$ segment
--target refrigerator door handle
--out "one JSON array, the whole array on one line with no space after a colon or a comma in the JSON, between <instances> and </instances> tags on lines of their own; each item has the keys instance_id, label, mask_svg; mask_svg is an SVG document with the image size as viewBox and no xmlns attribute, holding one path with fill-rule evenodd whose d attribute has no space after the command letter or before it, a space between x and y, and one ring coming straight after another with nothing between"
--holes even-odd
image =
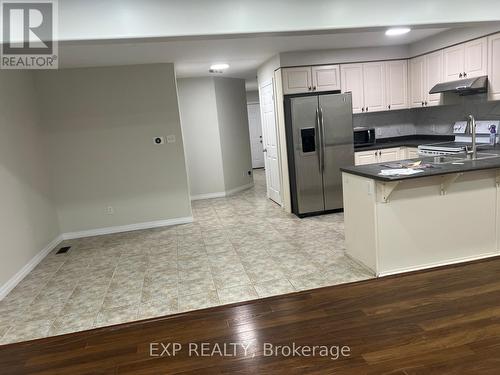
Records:
<instances>
[{"instance_id":1,"label":"refrigerator door handle","mask_svg":"<svg viewBox=\"0 0 500 375\"><path fill-rule=\"evenodd\" d=\"M321 152L320 161L320 172L324 172L325 163L324 162L325 153L324 134L323 112L323 111L321 107L319 109L319 118L320 146L320 154Z\"/></svg>"},{"instance_id":2,"label":"refrigerator door handle","mask_svg":"<svg viewBox=\"0 0 500 375\"><path fill-rule=\"evenodd\" d=\"M320 109L316 108L316 116L315 129L316 135L315 139L317 156L318 156L318 163L319 171L321 172L322 159L321 156L321 145L322 143L320 137L320 121L319 110Z\"/></svg>"}]
</instances>

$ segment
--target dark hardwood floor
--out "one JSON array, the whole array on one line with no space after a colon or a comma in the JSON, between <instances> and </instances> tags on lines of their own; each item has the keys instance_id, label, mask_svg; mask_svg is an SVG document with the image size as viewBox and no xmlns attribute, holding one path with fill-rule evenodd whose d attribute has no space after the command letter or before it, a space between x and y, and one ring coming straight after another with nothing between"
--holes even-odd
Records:
<instances>
[{"instance_id":1,"label":"dark hardwood floor","mask_svg":"<svg viewBox=\"0 0 500 375\"><path fill-rule=\"evenodd\" d=\"M396 375L439 374L500 374L500 258L352 284L325 288L234 305L218 307L179 315L4 346L0 347L0 374L12 374L223 374L392 374ZM334 360L329 356L299 357L267 356L263 346L265 342L275 345L305 345L346 346L350 347L350 356ZM205 357L189 356L188 342L197 345L199 355L203 341L211 351L216 344L251 343L246 355L240 346L235 357ZM179 343L183 348L174 356L151 357L150 352L152 343ZM157 349L153 346L154 355L162 351L161 346Z\"/></svg>"}]
</instances>

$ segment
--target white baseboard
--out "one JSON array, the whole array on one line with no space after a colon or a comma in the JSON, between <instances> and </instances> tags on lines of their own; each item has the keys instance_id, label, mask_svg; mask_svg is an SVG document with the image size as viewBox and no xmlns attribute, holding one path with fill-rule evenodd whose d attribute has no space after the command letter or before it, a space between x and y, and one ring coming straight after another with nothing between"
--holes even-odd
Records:
<instances>
[{"instance_id":1,"label":"white baseboard","mask_svg":"<svg viewBox=\"0 0 500 375\"><path fill-rule=\"evenodd\" d=\"M34 257L20 270L10 279L5 284L0 287L0 301L20 282L57 246L64 240L101 235L137 230L154 228L189 223L193 222L193 217L186 217L164 220L127 225L95 229L83 231L66 233L60 235L52 241Z\"/></svg>"},{"instance_id":2,"label":"white baseboard","mask_svg":"<svg viewBox=\"0 0 500 375\"><path fill-rule=\"evenodd\" d=\"M0 288L0 301L18 284L55 248L60 244L63 238L60 234L52 241L46 246L37 254L11 278L3 285Z\"/></svg>"},{"instance_id":3,"label":"white baseboard","mask_svg":"<svg viewBox=\"0 0 500 375\"><path fill-rule=\"evenodd\" d=\"M207 199L218 198L224 197L226 196L226 192L214 192L216 193L211 193L192 195L191 197L191 201Z\"/></svg>"},{"instance_id":4,"label":"white baseboard","mask_svg":"<svg viewBox=\"0 0 500 375\"><path fill-rule=\"evenodd\" d=\"M237 193L248 189L254 187L254 182L247 184L227 191L221 192L210 193L193 195L191 197L191 201L207 199L219 198L233 195Z\"/></svg>"},{"instance_id":5,"label":"white baseboard","mask_svg":"<svg viewBox=\"0 0 500 375\"><path fill-rule=\"evenodd\" d=\"M141 223L110 227L100 228L82 231L74 232L70 232L62 234L62 238L65 240L102 235L125 232L139 230L155 228L189 223L193 222L193 217L192 216L188 217L185 217Z\"/></svg>"},{"instance_id":6,"label":"white baseboard","mask_svg":"<svg viewBox=\"0 0 500 375\"><path fill-rule=\"evenodd\" d=\"M387 276L421 270L438 267L462 263L494 257L500 254L497 252L492 252L490 253L485 253L473 256L457 258L447 261L439 262L435 262L413 267L409 267L391 270L385 272L381 272L376 276L380 277Z\"/></svg>"}]
</instances>

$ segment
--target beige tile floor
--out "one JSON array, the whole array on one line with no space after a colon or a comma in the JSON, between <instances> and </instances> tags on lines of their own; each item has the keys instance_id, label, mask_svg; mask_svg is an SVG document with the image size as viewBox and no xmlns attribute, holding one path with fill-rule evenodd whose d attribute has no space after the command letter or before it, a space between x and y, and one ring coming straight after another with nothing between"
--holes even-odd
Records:
<instances>
[{"instance_id":1,"label":"beige tile floor","mask_svg":"<svg viewBox=\"0 0 500 375\"><path fill-rule=\"evenodd\" d=\"M254 174L255 187L231 197L193 202L194 224L124 233L67 241L73 248L65 255L49 254L0 304L0 344L21 341L169 314L365 279L374 276L344 255L343 214L335 214L303 219L288 214L266 198L264 172L258 169Z\"/></svg>"}]
</instances>

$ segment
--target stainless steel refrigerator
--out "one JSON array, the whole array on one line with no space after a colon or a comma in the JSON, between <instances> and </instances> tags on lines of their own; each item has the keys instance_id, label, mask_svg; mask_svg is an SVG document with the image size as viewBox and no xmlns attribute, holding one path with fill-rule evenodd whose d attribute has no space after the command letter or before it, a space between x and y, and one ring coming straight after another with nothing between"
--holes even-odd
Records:
<instances>
[{"instance_id":1,"label":"stainless steel refrigerator","mask_svg":"<svg viewBox=\"0 0 500 375\"><path fill-rule=\"evenodd\" d=\"M340 167L354 164L352 113L352 99L350 93L342 94L335 94L303 95L291 95L285 97L285 119L292 206L292 212L300 217L332 211L339 211L343 209L342 183Z\"/></svg>"}]
</instances>

